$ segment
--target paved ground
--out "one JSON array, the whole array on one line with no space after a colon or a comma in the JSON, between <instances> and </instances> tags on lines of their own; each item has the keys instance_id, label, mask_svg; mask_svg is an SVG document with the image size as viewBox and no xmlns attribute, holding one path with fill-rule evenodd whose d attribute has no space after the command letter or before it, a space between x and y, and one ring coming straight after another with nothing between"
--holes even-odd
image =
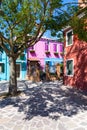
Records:
<instances>
[{"instance_id":1,"label":"paved ground","mask_svg":"<svg viewBox=\"0 0 87 130\"><path fill-rule=\"evenodd\" d=\"M81 92L83 91L78 91L74 89L67 87L63 86L62 83L57 81L53 82L36 83L32 83L27 81L20 81L22 82L18 82L18 87L24 92L19 96L15 97L11 97L3 99L0 98L0 130L87 130L87 93ZM8 91L8 83L6 82L0 82L0 93Z\"/></svg>"}]
</instances>

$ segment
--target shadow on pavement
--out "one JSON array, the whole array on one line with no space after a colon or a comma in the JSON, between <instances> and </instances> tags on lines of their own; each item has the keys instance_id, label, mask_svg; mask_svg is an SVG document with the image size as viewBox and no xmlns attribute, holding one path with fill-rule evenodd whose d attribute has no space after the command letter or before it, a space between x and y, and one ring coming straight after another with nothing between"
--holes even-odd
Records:
<instances>
[{"instance_id":1,"label":"shadow on pavement","mask_svg":"<svg viewBox=\"0 0 87 130\"><path fill-rule=\"evenodd\" d=\"M19 112L24 112L25 116L25 119L29 120L36 116L48 117L53 119L57 120L61 115L70 116L77 114L80 111L87 110L87 92L83 92L83 91L65 87L58 83L52 82L46 82L39 84L34 84L34 86L33 87L31 82L31 84L26 82L27 81L22 81L22 84L24 84L25 88L23 91L23 95L22 96L14 97L9 97L5 99L0 100L0 108L6 107L8 105L13 105L13 107L17 107Z\"/></svg>"}]
</instances>

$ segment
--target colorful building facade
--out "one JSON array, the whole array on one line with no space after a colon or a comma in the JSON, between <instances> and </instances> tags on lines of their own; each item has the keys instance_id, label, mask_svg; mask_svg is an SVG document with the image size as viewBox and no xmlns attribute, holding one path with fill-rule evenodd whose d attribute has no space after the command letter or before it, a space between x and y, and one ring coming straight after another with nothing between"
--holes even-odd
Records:
<instances>
[{"instance_id":1,"label":"colorful building facade","mask_svg":"<svg viewBox=\"0 0 87 130\"><path fill-rule=\"evenodd\" d=\"M55 72L55 64L58 63L62 63L63 61L63 43L53 40L45 38L41 38L36 44L27 50L27 55L28 53L27 57L29 64L33 66L34 67L36 63L39 63L43 71L45 71L45 65L48 63L50 67L50 72L53 73Z\"/></svg>"},{"instance_id":2,"label":"colorful building facade","mask_svg":"<svg viewBox=\"0 0 87 130\"><path fill-rule=\"evenodd\" d=\"M9 64L9 59L5 52L3 51L1 47L0 48L0 80L9 80L9 71L10 73ZM26 71L27 66L26 68L27 64L27 55L26 51L17 59L16 63L17 73L16 71L17 75L17 79L25 79L26 78L26 74L27 70Z\"/></svg>"},{"instance_id":3,"label":"colorful building facade","mask_svg":"<svg viewBox=\"0 0 87 130\"><path fill-rule=\"evenodd\" d=\"M50 73L55 73L56 69L55 71L55 65L58 63L62 63L63 61L63 43L53 40L45 38L41 38L33 47L31 47L22 53L20 57L17 59L16 63L17 79L24 80L22 79L26 79L27 73L29 72L28 69L29 69L29 65L31 65L34 71L34 69L36 64L39 63L40 67L40 69L44 72L45 72L45 68L46 64L49 64L50 68ZM0 52L0 80L9 80L9 70L10 72L9 65L9 59L5 52L1 49Z\"/></svg>"},{"instance_id":4,"label":"colorful building facade","mask_svg":"<svg viewBox=\"0 0 87 130\"><path fill-rule=\"evenodd\" d=\"M65 43L64 44L64 84L67 85L75 87L79 89L86 89L87 91L87 43L78 39L78 36L73 34L73 29L71 27L67 26L64 30ZM82 7L84 8L85 7L83 3L81 6ZM82 15L83 17L82 13L83 14L81 10L81 17ZM82 0L79 0L79 2L82 2ZM78 16L79 18L80 13Z\"/></svg>"},{"instance_id":5,"label":"colorful building facade","mask_svg":"<svg viewBox=\"0 0 87 130\"><path fill-rule=\"evenodd\" d=\"M66 41L64 44L64 84L67 85L73 86L77 88L87 89L87 43L79 40L77 36L71 35L73 34L73 30L68 28L64 33L65 33Z\"/></svg>"}]
</instances>

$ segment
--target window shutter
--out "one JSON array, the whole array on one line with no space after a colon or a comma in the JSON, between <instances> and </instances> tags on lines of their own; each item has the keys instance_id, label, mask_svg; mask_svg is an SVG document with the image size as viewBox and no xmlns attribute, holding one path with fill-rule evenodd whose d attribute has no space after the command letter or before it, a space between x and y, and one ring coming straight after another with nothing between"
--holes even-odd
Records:
<instances>
[{"instance_id":1,"label":"window shutter","mask_svg":"<svg viewBox=\"0 0 87 130\"><path fill-rule=\"evenodd\" d=\"M4 63L0 63L0 72L3 73L4 73L4 66L5 68Z\"/></svg>"},{"instance_id":2,"label":"window shutter","mask_svg":"<svg viewBox=\"0 0 87 130\"><path fill-rule=\"evenodd\" d=\"M2 71L4 74L4 63L2 63Z\"/></svg>"},{"instance_id":3,"label":"window shutter","mask_svg":"<svg viewBox=\"0 0 87 130\"><path fill-rule=\"evenodd\" d=\"M57 46L58 45L54 44L54 52L57 52Z\"/></svg>"}]
</instances>

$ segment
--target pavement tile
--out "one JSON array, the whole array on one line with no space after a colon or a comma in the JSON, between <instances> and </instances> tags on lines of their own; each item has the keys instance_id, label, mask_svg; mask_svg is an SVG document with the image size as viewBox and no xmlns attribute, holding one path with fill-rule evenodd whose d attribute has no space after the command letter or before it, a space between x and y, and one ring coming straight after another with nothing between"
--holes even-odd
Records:
<instances>
[{"instance_id":1,"label":"pavement tile","mask_svg":"<svg viewBox=\"0 0 87 130\"><path fill-rule=\"evenodd\" d=\"M27 81L26 80L27 90L23 83L20 83L20 88L24 90L24 94L22 94L18 97L14 97L5 99L6 100L0 99L0 130L86 130L87 128L87 111L83 100L81 103L77 101L81 97L78 97L79 95L79 93L77 93L77 98L76 96L74 100L74 98L76 91L75 92L71 90L69 92L69 87L64 86L60 85L58 88L58 84L62 84L59 82L47 82L38 84L34 83L31 83ZM39 108L34 109L32 105L34 101L38 107ZM86 100L86 96L85 94L85 98ZM29 117L30 115L31 117L31 118ZM48 102L48 107L47 105ZM28 119L27 117L28 115Z\"/></svg>"},{"instance_id":2,"label":"pavement tile","mask_svg":"<svg viewBox=\"0 0 87 130\"><path fill-rule=\"evenodd\" d=\"M59 120L58 126L58 130L67 130L65 125L60 121Z\"/></svg>"},{"instance_id":3,"label":"pavement tile","mask_svg":"<svg viewBox=\"0 0 87 130\"><path fill-rule=\"evenodd\" d=\"M0 130L4 130L4 126L0 126Z\"/></svg>"},{"instance_id":4,"label":"pavement tile","mask_svg":"<svg viewBox=\"0 0 87 130\"><path fill-rule=\"evenodd\" d=\"M86 129L82 127L79 127L75 129L73 130L86 130Z\"/></svg>"},{"instance_id":5,"label":"pavement tile","mask_svg":"<svg viewBox=\"0 0 87 130\"><path fill-rule=\"evenodd\" d=\"M71 129L73 128L73 129L77 127L78 126L77 122L73 121L68 121L66 124L67 127Z\"/></svg>"},{"instance_id":6,"label":"pavement tile","mask_svg":"<svg viewBox=\"0 0 87 130\"><path fill-rule=\"evenodd\" d=\"M13 129L14 130L22 130L23 129L23 125L22 125L18 124L20 125L15 125Z\"/></svg>"},{"instance_id":7,"label":"pavement tile","mask_svg":"<svg viewBox=\"0 0 87 130\"><path fill-rule=\"evenodd\" d=\"M44 118L43 121L44 125L48 126L49 124L50 126L50 119L48 119Z\"/></svg>"}]
</instances>

